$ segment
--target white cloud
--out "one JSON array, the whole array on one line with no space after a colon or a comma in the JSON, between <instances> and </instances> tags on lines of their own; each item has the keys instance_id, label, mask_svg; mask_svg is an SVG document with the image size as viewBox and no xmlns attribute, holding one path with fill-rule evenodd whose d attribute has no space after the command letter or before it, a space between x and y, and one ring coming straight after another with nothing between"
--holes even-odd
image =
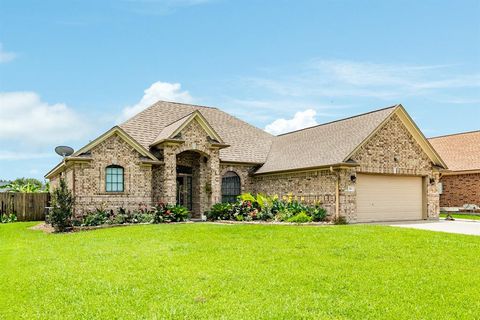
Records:
<instances>
[{"instance_id":1,"label":"white cloud","mask_svg":"<svg viewBox=\"0 0 480 320\"><path fill-rule=\"evenodd\" d=\"M306 109L308 110L296 112L292 119L278 119L274 121L270 124L265 127L265 131L270 133L276 135L297 130L313 126L318 124L315 118L317 114L316 110L310 109Z\"/></svg>"},{"instance_id":2,"label":"white cloud","mask_svg":"<svg viewBox=\"0 0 480 320\"><path fill-rule=\"evenodd\" d=\"M16 54L12 52L8 52L3 49L3 45L4 44L0 43L0 63L4 63L12 61L16 56Z\"/></svg>"},{"instance_id":3,"label":"white cloud","mask_svg":"<svg viewBox=\"0 0 480 320\"><path fill-rule=\"evenodd\" d=\"M276 75L272 77L258 77L246 79L255 86L265 88L278 95L294 97L326 97L330 98L339 97L377 98L391 100L403 99L409 96L434 96L442 93L446 90L452 90L462 88L480 88L480 73L476 72L467 73L455 72L456 65L424 65L386 64L340 60L313 60L307 64L296 68L295 74Z\"/></svg>"},{"instance_id":4,"label":"white cloud","mask_svg":"<svg viewBox=\"0 0 480 320\"><path fill-rule=\"evenodd\" d=\"M138 103L132 106L128 106L123 109L122 114L118 120L118 122L122 122L131 117L155 103L160 100L172 101L177 102L188 103L192 103L194 99L191 96L188 91L181 91L181 84L177 83L161 82L157 81L144 91L144 95Z\"/></svg>"},{"instance_id":5,"label":"white cloud","mask_svg":"<svg viewBox=\"0 0 480 320\"><path fill-rule=\"evenodd\" d=\"M88 132L90 127L85 120L73 110L63 103L49 104L41 100L38 94L34 92L4 92L0 94L0 140L6 143L19 142L25 144L34 143L34 146L45 145L80 139ZM7 154L2 156L5 158L12 156Z\"/></svg>"}]
</instances>

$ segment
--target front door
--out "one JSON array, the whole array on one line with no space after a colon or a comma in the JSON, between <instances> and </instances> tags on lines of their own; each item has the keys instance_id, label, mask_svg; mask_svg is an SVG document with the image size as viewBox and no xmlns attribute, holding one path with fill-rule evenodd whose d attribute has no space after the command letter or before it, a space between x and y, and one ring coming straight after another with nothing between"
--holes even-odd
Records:
<instances>
[{"instance_id":1,"label":"front door","mask_svg":"<svg viewBox=\"0 0 480 320\"><path fill-rule=\"evenodd\" d=\"M190 211L192 211L192 175L182 174L181 175L177 175L177 195L176 199L178 205L181 205L185 207Z\"/></svg>"}]
</instances>

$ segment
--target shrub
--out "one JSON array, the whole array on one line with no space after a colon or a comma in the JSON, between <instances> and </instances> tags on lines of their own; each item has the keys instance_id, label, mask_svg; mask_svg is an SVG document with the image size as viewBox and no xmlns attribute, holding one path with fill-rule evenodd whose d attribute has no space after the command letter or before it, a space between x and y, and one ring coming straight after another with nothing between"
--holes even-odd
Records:
<instances>
[{"instance_id":1,"label":"shrub","mask_svg":"<svg viewBox=\"0 0 480 320\"><path fill-rule=\"evenodd\" d=\"M172 205L160 203L155 206L155 210L153 216L153 223L176 222L180 222L188 220L190 216L188 209L180 205Z\"/></svg>"},{"instance_id":2,"label":"shrub","mask_svg":"<svg viewBox=\"0 0 480 320\"><path fill-rule=\"evenodd\" d=\"M97 226L107 224L148 223L152 223L154 219L154 214L149 211L141 209L132 213L132 212L120 207L115 214L112 210L108 211L102 208L96 208L95 211L87 213L80 222L75 221L75 225L88 226Z\"/></svg>"},{"instance_id":3,"label":"shrub","mask_svg":"<svg viewBox=\"0 0 480 320\"><path fill-rule=\"evenodd\" d=\"M109 215L107 211L101 208L96 208L95 211L87 213L87 215L83 217L82 226L97 226L105 224L109 221Z\"/></svg>"},{"instance_id":4,"label":"shrub","mask_svg":"<svg viewBox=\"0 0 480 320\"><path fill-rule=\"evenodd\" d=\"M291 211L287 208L285 208L278 212L277 213L275 217L275 220L280 221L287 221L295 215L295 213Z\"/></svg>"},{"instance_id":5,"label":"shrub","mask_svg":"<svg viewBox=\"0 0 480 320\"><path fill-rule=\"evenodd\" d=\"M295 215L287 220L288 222L297 223L305 223L310 222L312 221L312 217L307 215L305 211L303 211Z\"/></svg>"},{"instance_id":6,"label":"shrub","mask_svg":"<svg viewBox=\"0 0 480 320\"><path fill-rule=\"evenodd\" d=\"M310 217L311 215L312 221L313 221L317 222L326 220L327 214L326 210L322 207L318 206L314 206L309 212Z\"/></svg>"},{"instance_id":7,"label":"shrub","mask_svg":"<svg viewBox=\"0 0 480 320\"><path fill-rule=\"evenodd\" d=\"M348 224L348 222L346 218L347 217L341 216L337 216L332 219L332 222L336 225L344 225Z\"/></svg>"},{"instance_id":8,"label":"shrub","mask_svg":"<svg viewBox=\"0 0 480 320\"><path fill-rule=\"evenodd\" d=\"M152 223L154 218L154 217L153 213L145 212L134 212L132 216L131 221L133 223Z\"/></svg>"},{"instance_id":9,"label":"shrub","mask_svg":"<svg viewBox=\"0 0 480 320\"><path fill-rule=\"evenodd\" d=\"M110 222L112 224L122 224L129 223L129 216L125 214L119 214L112 216L112 218L108 221L106 222Z\"/></svg>"},{"instance_id":10,"label":"shrub","mask_svg":"<svg viewBox=\"0 0 480 320\"><path fill-rule=\"evenodd\" d=\"M256 220L259 211L256 207L256 204L251 202L252 201L240 201L232 205L232 215L234 220L241 221L247 221Z\"/></svg>"},{"instance_id":11,"label":"shrub","mask_svg":"<svg viewBox=\"0 0 480 320\"><path fill-rule=\"evenodd\" d=\"M234 204L228 203L215 203L209 211L205 212L205 214L208 220L228 220L232 219L233 215L232 209L233 209Z\"/></svg>"},{"instance_id":12,"label":"shrub","mask_svg":"<svg viewBox=\"0 0 480 320\"><path fill-rule=\"evenodd\" d=\"M287 221L298 214L303 213L300 217L304 219L304 215L310 219L304 222L315 221L325 221L326 217L326 211L318 202L312 205L308 205L301 202L295 197L289 196L279 200L278 196L269 196L261 194L254 195L246 193L239 196L237 202L233 203L218 203L212 206L211 210L206 212L208 220L231 220L242 221L261 220L266 221L270 220L283 221Z\"/></svg>"},{"instance_id":13,"label":"shrub","mask_svg":"<svg viewBox=\"0 0 480 320\"><path fill-rule=\"evenodd\" d=\"M71 228L72 224L71 220L73 203L74 199L64 179L60 177L59 186L52 192L52 197L51 204L52 208L49 214L49 220L56 232L63 232Z\"/></svg>"},{"instance_id":14,"label":"shrub","mask_svg":"<svg viewBox=\"0 0 480 320\"><path fill-rule=\"evenodd\" d=\"M262 211L258 212L257 217L258 220L267 221L273 220L275 217L271 209L267 210L260 210Z\"/></svg>"},{"instance_id":15,"label":"shrub","mask_svg":"<svg viewBox=\"0 0 480 320\"><path fill-rule=\"evenodd\" d=\"M1 215L0 219L0 223L12 223L17 221L17 216L13 213L9 214L5 214Z\"/></svg>"}]
</instances>

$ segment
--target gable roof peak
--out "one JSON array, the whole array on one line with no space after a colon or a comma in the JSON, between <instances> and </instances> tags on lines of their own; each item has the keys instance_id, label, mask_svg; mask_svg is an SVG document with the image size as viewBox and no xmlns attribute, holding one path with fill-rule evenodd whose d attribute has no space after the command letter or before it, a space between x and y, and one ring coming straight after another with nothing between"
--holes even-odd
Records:
<instances>
[{"instance_id":1,"label":"gable roof peak","mask_svg":"<svg viewBox=\"0 0 480 320\"><path fill-rule=\"evenodd\" d=\"M359 114L344 118L335 120L329 122L323 123L316 125L300 129L277 135L277 137L287 135L301 131L317 128L319 127L337 123L340 122L364 116L369 116L367 115L371 114L388 110L388 109L392 109L392 112L398 108L400 107L402 108L404 107L400 104L396 104L396 105L374 110L360 114Z\"/></svg>"},{"instance_id":2,"label":"gable roof peak","mask_svg":"<svg viewBox=\"0 0 480 320\"><path fill-rule=\"evenodd\" d=\"M202 113L198 110L194 110L194 111L179 119L169 124L162 129L154 141L149 146L153 146L158 144L166 140L173 139L188 125L193 121L196 120L211 139L213 141L215 141L220 144L224 144L223 140L220 136L204 117Z\"/></svg>"}]
</instances>

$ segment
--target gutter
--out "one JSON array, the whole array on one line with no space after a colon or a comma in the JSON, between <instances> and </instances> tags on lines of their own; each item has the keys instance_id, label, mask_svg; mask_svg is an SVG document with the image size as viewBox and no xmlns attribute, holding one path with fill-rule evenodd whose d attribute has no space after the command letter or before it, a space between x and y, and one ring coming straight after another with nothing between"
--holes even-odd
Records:
<instances>
[{"instance_id":1,"label":"gutter","mask_svg":"<svg viewBox=\"0 0 480 320\"><path fill-rule=\"evenodd\" d=\"M442 175L446 176L455 175L473 174L475 174L480 173L480 169L474 169L470 170L458 170L460 171L447 170L443 171Z\"/></svg>"},{"instance_id":2,"label":"gutter","mask_svg":"<svg viewBox=\"0 0 480 320\"><path fill-rule=\"evenodd\" d=\"M310 171L327 170L339 169L357 167L360 165L357 163L346 162L342 162L340 163L317 166L308 167L295 169L289 169L270 171L266 172L254 173L255 176L266 175L275 175L289 173L306 172Z\"/></svg>"}]
</instances>

